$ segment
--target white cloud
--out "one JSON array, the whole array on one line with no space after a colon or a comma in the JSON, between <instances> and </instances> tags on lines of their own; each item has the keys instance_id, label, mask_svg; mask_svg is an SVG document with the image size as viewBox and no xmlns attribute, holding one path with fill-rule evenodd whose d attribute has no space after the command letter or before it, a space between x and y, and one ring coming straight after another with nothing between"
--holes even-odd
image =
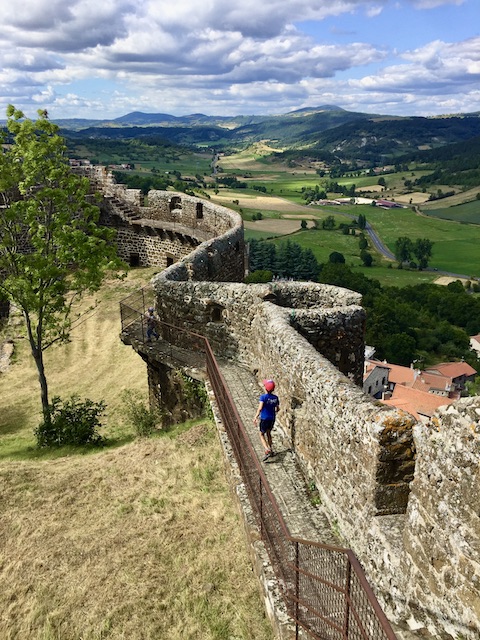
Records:
<instances>
[{"instance_id":1,"label":"white cloud","mask_svg":"<svg viewBox=\"0 0 480 640\"><path fill-rule=\"evenodd\" d=\"M327 102L340 104L346 108L351 104L393 105L395 99L401 108L410 103L410 96L433 95L454 87L457 100L473 95L478 77L480 44L478 39L448 43L437 41L403 54L360 41L333 45L319 36L306 35L296 26L305 21L321 21L328 17L354 14L358 21L357 33L362 34L362 20L373 20L388 6L403 5L425 10L450 5L460 6L465 0L273 0L244 0L240 3L228 3L222 0L74 0L23 0L21 4L10 2L2 8L2 42L0 46L0 108L12 101L25 110L29 104L36 105L43 101L51 114L60 117L81 115L87 111L118 115L126 108L170 109L175 113L186 113L200 103L211 114L223 109L238 113L243 109L249 113L283 107L287 109ZM81 95L74 83L90 79L107 79L118 84L119 92L102 95ZM345 78L354 68L358 79L348 82ZM375 70L388 56L390 64L385 69ZM359 77L362 67L369 70L363 78ZM327 85L329 99L322 98Z\"/></svg>"}]
</instances>

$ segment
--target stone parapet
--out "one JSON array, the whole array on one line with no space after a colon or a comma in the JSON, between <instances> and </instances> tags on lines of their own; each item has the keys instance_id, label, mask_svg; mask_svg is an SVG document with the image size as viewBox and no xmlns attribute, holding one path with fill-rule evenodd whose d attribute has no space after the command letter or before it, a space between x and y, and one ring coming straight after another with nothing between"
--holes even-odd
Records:
<instances>
[{"instance_id":1,"label":"stone parapet","mask_svg":"<svg viewBox=\"0 0 480 640\"><path fill-rule=\"evenodd\" d=\"M480 397L462 400L439 411L427 426L418 425L410 414L386 407L363 393L360 387L362 377L365 315L359 294L336 287L311 283L280 282L254 285L242 284L244 269L243 226L236 213L208 203L197 209L198 199L170 192L151 192L141 214L154 217L143 238L146 247L162 241L157 225L162 218L166 224L193 226L220 234L194 247L184 242L182 249L167 249L176 261L152 279L159 319L207 336L217 356L246 364L259 382L266 377L275 377L281 402L280 419L288 448L292 448L307 480L315 484L325 509L365 568L368 577L390 619L405 622L421 637L433 636L445 640L477 640L480 636L480 492L479 479ZM121 222L120 229L128 244L126 221ZM149 370L150 380L157 384L161 376ZM152 261L155 249L145 249L146 260ZM182 244L179 234L171 241ZM130 226L128 233L141 235Z\"/></svg>"}]
</instances>

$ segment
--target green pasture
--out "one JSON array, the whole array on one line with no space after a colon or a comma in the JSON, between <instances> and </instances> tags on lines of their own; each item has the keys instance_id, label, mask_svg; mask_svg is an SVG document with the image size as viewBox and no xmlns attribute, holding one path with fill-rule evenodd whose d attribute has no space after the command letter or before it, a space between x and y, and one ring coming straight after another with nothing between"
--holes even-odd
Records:
<instances>
[{"instance_id":1,"label":"green pasture","mask_svg":"<svg viewBox=\"0 0 480 640\"><path fill-rule=\"evenodd\" d=\"M428 217L436 218L463 223L467 223L480 225L480 199L466 203L446 208L430 209L428 210L424 209L423 212Z\"/></svg>"},{"instance_id":2,"label":"green pasture","mask_svg":"<svg viewBox=\"0 0 480 640\"><path fill-rule=\"evenodd\" d=\"M321 263L328 262L330 254L334 251L342 253L344 256L347 264L351 266L357 266L361 264L359 253L360 253L358 237L344 235L338 231L332 230L333 231L309 229L296 232L287 237L302 246L305 249L311 249L316 258ZM279 238L271 241L277 245L286 240L286 236Z\"/></svg>"},{"instance_id":3,"label":"green pasture","mask_svg":"<svg viewBox=\"0 0 480 640\"><path fill-rule=\"evenodd\" d=\"M403 269L398 269L396 263L390 263L393 268L388 268L384 266L377 266L367 267L363 266L353 267L353 271L361 272L366 276L372 279L378 280L382 286L402 287L433 282L438 278L438 274L427 271L422 271Z\"/></svg>"},{"instance_id":4,"label":"green pasture","mask_svg":"<svg viewBox=\"0 0 480 640\"><path fill-rule=\"evenodd\" d=\"M145 171L150 173L155 168L159 174L163 174L167 172L179 171L183 177L197 174L210 176L211 172L211 154L199 154L182 156L174 160L170 157L159 154L155 159L144 160L135 162L135 166L136 170Z\"/></svg>"},{"instance_id":5,"label":"green pasture","mask_svg":"<svg viewBox=\"0 0 480 640\"><path fill-rule=\"evenodd\" d=\"M320 264L328 262L330 254L335 251L343 254L348 266L370 278L378 280L384 286L404 286L432 282L437 278L438 274L426 271L420 271L405 269L398 269L396 263L390 263L382 260L374 250L370 249L376 263L370 267L365 267L360 258L359 240L358 236L347 236L336 230L312 230L299 231L289 235L273 239L272 242L277 245L289 239L306 249L311 249ZM254 236L249 236L250 231L246 230L246 240L250 239ZM265 233L263 237L273 237L273 233ZM255 239L261 239L260 232L256 232Z\"/></svg>"},{"instance_id":6,"label":"green pasture","mask_svg":"<svg viewBox=\"0 0 480 640\"><path fill-rule=\"evenodd\" d=\"M394 252L396 239L401 236L410 237L413 241L419 238L429 238L434 244L430 266L446 271L468 275L480 276L480 227L417 215L411 209L401 209L385 210L375 207L356 207L360 212L362 208L369 222L386 245Z\"/></svg>"},{"instance_id":7,"label":"green pasture","mask_svg":"<svg viewBox=\"0 0 480 640\"><path fill-rule=\"evenodd\" d=\"M263 231L247 229L245 227L244 233L245 241L247 242L251 240L259 240L272 238L280 236L285 238L285 235L276 233L271 231ZM291 236L286 236L289 237Z\"/></svg>"}]
</instances>

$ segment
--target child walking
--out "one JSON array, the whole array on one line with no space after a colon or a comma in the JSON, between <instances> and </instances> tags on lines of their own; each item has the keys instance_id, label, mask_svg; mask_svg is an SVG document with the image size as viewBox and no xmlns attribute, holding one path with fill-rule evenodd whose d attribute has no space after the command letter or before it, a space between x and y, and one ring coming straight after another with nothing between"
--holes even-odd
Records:
<instances>
[{"instance_id":1,"label":"child walking","mask_svg":"<svg viewBox=\"0 0 480 640\"><path fill-rule=\"evenodd\" d=\"M275 423L276 415L279 409L279 399L277 395L273 394L275 387L275 383L272 379L262 381L266 392L260 396L257 411L253 421L256 426L257 422L260 417L260 437L265 450L264 461L275 455L272 445L272 439L271 432Z\"/></svg>"}]
</instances>

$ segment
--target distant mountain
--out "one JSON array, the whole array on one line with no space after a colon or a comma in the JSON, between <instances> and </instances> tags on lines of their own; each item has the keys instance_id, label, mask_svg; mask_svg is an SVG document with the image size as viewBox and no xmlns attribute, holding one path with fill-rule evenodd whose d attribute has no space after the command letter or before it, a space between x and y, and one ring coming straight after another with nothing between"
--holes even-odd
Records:
<instances>
[{"instance_id":1,"label":"distant mountain","mask_svg":"<svg viewBox=\"0 0 480 640\"><path fill-rule=\"evenodd\" d=\"M324 105L316 107L307 107L289 112L285 115L290 115L295 114L304 115L322 112L327 111L345 111L342 108L335 105Z\"/></svg>"},{"instance_id":2,"label":"distant mountain","mask_svg":"<svg viewBox=\"0 0 480 640\"><path fill-rule=\"evenodd\" d=\"M93 121L80 119L59 121L64 135L73 139L88 138L132 139L140 138L187 146L213 146L218 149L243 146L265 140L277 149L327 153L348 161L362 160L371 163L387 162L422 150L435 149L468 140L480 135L480 113L438 117L411 117L389 116L348 111L334 105L322 105L273 116L209 116L199 113L181 116L158 113L133 112L112 120Z\"/></svg>"},{"instance_id":3,"label":"distant mountain","mask_svg":"<svg viewBox=\"0 0 480 640\"><path fill-rule=\"evenodd\" d=\"M171 123L180 119L175 116L162 113L146 113L135 111L110 121L113 123L132 126L137 125L144 126L154 124Z\"/></svg>"}]
</instances>

